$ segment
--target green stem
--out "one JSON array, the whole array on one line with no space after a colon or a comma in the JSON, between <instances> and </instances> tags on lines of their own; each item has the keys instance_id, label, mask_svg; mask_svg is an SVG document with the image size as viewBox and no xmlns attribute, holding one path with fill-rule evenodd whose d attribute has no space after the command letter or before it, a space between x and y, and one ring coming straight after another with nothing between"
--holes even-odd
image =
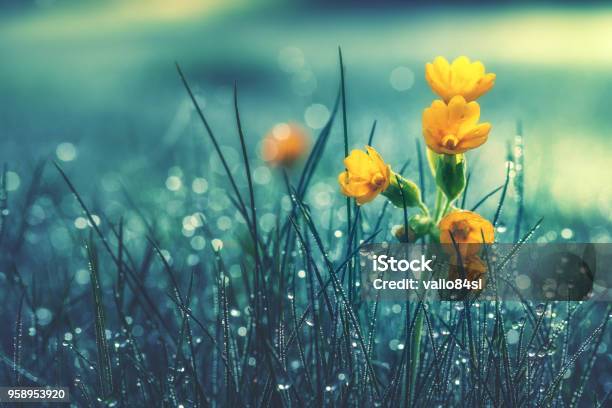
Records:
<instances>
[{"instance_id":1,"label":"green stem","mask_svg":"<svg viewBox=\"0 0 612 408\"><path fill-rule=\"evenodd\" d=\"M424 317L423 307L422 303L418 310L415 322L413 340L410 346L411 347L410 386L411 401L414 397L416 384L417 374L420 358L420 351L422 332Z\"/></svg>"},{"instance_id":2,"label":"green stem","mask_svg":"<svg viewBox=\"0 0 612 408\"><path fill-rule=\"evenodd\" d=\"M443 210L440 215L440 219L442 219L448 212L451 207L453 201L447 199Z\"/></svg>"},{"instance_id":3,"label":"green stem","mask_svg":"<svg viewBox=\"0 0 612 408\"><path fill-rule=\"evenodd\" d=\"M430 215L429 210L421 200L418 205L420 209L425 216L429 216Z\"/></svg>"},{"instance_id":4,"label":"green stem","mask_svg":"<svg viewBox=\"0 0 612 408\"><path fill-rule=\"evenodd\" d=\"M439 220L441 208L443 203L446 199L441 189L438 187L436 191L435 205L434 212L434 220L436 224Z\"/></svg>"}]
</instances>

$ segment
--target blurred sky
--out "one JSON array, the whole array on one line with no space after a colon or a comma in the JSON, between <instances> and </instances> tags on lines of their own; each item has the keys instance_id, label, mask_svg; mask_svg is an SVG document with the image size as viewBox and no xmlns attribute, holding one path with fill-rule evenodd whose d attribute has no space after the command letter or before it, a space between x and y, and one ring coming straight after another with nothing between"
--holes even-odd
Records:
<instances>
[{"instance_id":1,"label":"blurred sky","mask_svg":"<svg viewBox=\"0 0 612 408\"><path fill-rule=\"evenodd\" d=\"M481 100L483 120L494 123L490 142L474 156L473 169L479 176L479 190L486 191L500 184L504 176L503 160L508 142L513 140L517 119L523 121L526 139L528 190L534 206L559 213L572 222L583 219L609 223L612 218L608 163L612 149L612 122L609 111L609 96L612 88L612 10L608 7L546 4L493 7L476 4L431 7L399 6L387 3L385 7L352 7L336 3L333 8L306 2L218 0L75 2L43 0L29 3L9 2L0 15L0 131L2 143L0 158L26 174L37 158L54 154L59 143L69 142L78 147L79 157L70 165L86 174L103 175L112 170L124 174L150 175L151 168L165 168L166 150L174 147L186 129L201 136L200 128L190 127L183 118L190 109L173 64L179 62L195 87L212 122L228 145L236 145L230 100L233 83L238 80L245 123L253 152L257 141L274 123L291 119L304 122L316 131L333 103L338 82L337 47L342 46L346 64L351 127L355 146L362 145L373 120L379 120L378 148L398 166L415 152L396 148L413 145L412 139L420 137L420 113L434 98L423 80L424 64L439 54L450 58L463 55L482 60L498 77L496 88ZM335 173L340 158L329 158L330 172Z\"/></svg>"}]
</instances>

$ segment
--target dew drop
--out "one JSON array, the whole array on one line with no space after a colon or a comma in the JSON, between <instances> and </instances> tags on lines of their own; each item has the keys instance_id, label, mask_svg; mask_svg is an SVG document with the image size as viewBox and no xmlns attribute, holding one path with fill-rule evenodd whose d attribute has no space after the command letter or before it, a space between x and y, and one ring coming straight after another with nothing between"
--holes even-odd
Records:
<instances>
[{"instance_id":1,"label":"dew drop","mask_svg":"<svg viewBox=\"0 0 612 408\"><path fill-rule=\"evenodd\" d=\"M213 249L218 252L219 251L223 248L223 241L220 239L214 238L211 242Z\"/></svg>"}]
</instances>

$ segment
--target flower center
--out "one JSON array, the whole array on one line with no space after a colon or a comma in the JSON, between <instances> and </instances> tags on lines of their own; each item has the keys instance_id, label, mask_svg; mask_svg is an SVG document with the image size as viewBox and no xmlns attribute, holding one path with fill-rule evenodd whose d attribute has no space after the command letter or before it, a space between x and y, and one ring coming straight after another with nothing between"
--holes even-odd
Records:
<instances>
[{"instance_id":1,"label":"flower center","mask_svg":"<svg viewBox=\"0 0 612 408\"><path fill-rule=\"evenodd\" d=\"M443 137L441 142L443 146L449 149L454 149L457 145L459 141L459 139L454 135L450 134Z\"/></svg>"},{"instance_id":2,"label":"flower center","mask_svg":"<svg viewBox=\"0 0 612 408\"><path fill-rule=\"evenodd\" d=\"M462 220L455 223L454 223L451 229L453 236L456 241L466 241L469 235L470 229L468 223Z\"/></svg>"},{"instance_id":3,"label":"flower center","mask_svg":"<svg viewBox=\"0 0 612 408\"><path fill-rule=\"evenodd\" d=\"M385 182L385 179L381 172L377 172L372 176L371 183L376 186L379 187Z\"/></svg>"}]
</instances>

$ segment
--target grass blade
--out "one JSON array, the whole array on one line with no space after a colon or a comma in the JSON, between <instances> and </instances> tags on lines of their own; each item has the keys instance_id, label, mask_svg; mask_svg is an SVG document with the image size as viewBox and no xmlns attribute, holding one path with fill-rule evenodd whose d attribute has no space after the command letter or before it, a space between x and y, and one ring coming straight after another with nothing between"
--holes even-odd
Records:
<instances>
[{"instance_id":1,"label":"grass blade","mask_svg":"<svg viewBox=\"0 0 612 408\"><path fill-rule=\"evenodd\" d=\"M95 321L96 346L97 350L97 370L101 395L104 399L112 397L113 392L113 380L110 353L106 335L106 321L103 301L102 290L99 279L98 262L97 252L94 246L92 237L91 236L86 246L89 264L90 278L93 298Z\"/></svg>"}]
</instances>

